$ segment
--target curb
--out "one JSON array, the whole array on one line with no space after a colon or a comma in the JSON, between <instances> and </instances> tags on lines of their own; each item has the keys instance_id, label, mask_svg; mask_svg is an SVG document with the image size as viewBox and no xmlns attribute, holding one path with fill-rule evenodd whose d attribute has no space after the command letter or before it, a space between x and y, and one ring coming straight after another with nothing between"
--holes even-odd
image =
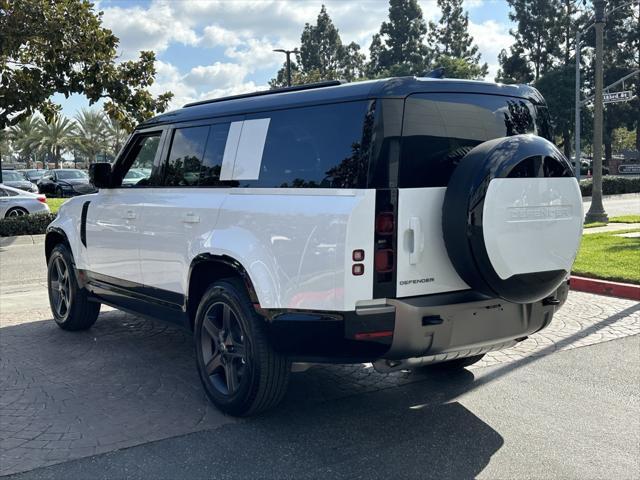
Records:
<instances>
[{"instance_id":1,"label":"curb","mask_svg":"<svg viewBox=\"0 0 640 480\"><path fill-rule=\"evenodd\" d=\"M616 282L596 279L576 276L570 276L570 288L573 290L586 292L601 295L623 298L640 301L640 285Z\"/></svg>"},{"instance_id":2,"label":"curb","mask_svg":"<svg viewBox=\"0 0 640 480\"><path fill-rule=\"evenodd\" d=\"M25 235L4 237L0 237L0 247L18 246L25 245L35 245L44 243L45 235L44 234L40 235Z\"/></svg>"}]
</instances>

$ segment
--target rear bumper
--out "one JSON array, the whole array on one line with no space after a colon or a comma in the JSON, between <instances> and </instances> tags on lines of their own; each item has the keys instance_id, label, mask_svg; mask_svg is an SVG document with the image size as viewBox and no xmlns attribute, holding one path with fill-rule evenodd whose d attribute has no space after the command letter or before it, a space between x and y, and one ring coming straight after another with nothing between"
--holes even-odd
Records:
<instances>
[{"instance_id":1,"label":"rear bumper","mask_svg":"<svg viewBox=\"0 0 640 480\"><path fill-rule=\"evenodd\" d=\"M388 360L391 366L395 360L414 359L413 364L433 363L509 347L547 326L558 308L562 306L568 294L568 283L564 282L550 299L530 304L517 304L485 296L473 291L467 291L399 299L387 299L386 302L359 308L354 312L273 312L269 317L271 339L276 349L291 356L293 360L341 363L363 361Z\"/></svg>"}]
</instances>

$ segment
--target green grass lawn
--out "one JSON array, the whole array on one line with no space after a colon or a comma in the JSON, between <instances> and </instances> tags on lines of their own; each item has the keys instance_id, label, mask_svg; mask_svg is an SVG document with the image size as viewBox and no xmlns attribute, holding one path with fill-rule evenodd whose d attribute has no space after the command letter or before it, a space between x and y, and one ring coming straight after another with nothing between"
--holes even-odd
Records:
<instances>
[{"instance_id":1,"label":"green grass lawn","mask_svg":"<svg viewBox=\"0 0 640 480\"><path fill-rule=\"evenodd\" d=\"M640 238L628 238L617 236L622 233L640 232L639 228L629 230L585 235L584 234L581 245L572 273L581 276L631 283L640 284Z\"/></svg>"},{"instance_id":2,"label":"green grass lawn","mask_svg":"<svg viewBox=\"0 0 640 480\"><path fill-rule=\"evenodd\" d=\"M48 197L47 199L47 203L51 211L51 213L57 213L58 210L63 203L69 199L67 198L54 198Z\"/></svg>"},{"instance_id":3,"label":"green grass lawn","mask_svg":"<svg viewBox=\"0 0 640 480\"><path fill-rule=\"evenodd\" d=\"M640 223L640 215L626 215L622 216L613 217L609 219L609 223ZM605 226L607 225L607 223L601 222L592 222L594 223L585 224L583 228L591 228Z\"/></svg>"}]
</instances>

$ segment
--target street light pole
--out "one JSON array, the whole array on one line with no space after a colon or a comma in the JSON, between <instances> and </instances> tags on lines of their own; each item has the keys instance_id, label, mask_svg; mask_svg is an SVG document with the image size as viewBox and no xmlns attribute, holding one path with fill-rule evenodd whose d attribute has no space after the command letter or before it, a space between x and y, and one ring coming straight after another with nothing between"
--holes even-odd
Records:
<instances>
[{"instance_id":1,"label":"street light pole","mask_svg":"<svg viewBox=\"0 0 640 480\"><path fill-rule=\"evenodd\" d=\"M274 52L277 52L286 54L286 66L287 82L287 86L291 87L291 66L290 55L293 53L297 54L300 52L296 49L291 50L279 49L275 49Z\"/></svg>"},{"instance_id":2,"label":"street light pole","mask_svg":"<svg viewBox=\"0 0 640 480\"><path fill-rule=\"evenodd\" d=\"M581 129L580 94L580 61L581 51L580 47L581 37L581 32L577 30L575 44L575 60L576 64L575 69L575 126L574 134L575 138L575 175L578 180L580 180L581 172Z\"/></svg>"},{"instance_id":3,"label":"street light pole","mask_svg":"<svg viewBox=\"0 0 640 480\"><path fill-rule=\"evenodd\" d=\"M593 150L593 159L592 166L593 170L592 199L590 208L585 217L585 223L602 222L608 222L608 217L604 209L602 198L602 151L603 129L603 36L605 20L605 0L594 0L595 16L596 47L595 52L595 88Z\"/></svg>"}]
</instances>

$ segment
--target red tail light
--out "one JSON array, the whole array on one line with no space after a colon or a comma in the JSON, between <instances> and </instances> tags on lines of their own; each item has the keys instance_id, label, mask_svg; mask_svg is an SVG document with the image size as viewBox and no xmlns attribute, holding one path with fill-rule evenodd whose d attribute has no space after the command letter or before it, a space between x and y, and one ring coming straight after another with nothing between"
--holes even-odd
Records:
<instances>
[{"instance_id":1,"label":"red tail light","mask_svg":"<svg viewBox=\"0 0 640 480\"><path fill-rule=\"evenodd\" d=\"M37 197L37 200L42 203L46 204L47 203L47 199L46 196L42 195L41 195Z\"/></svg>"},{"instance_id":2,"label":"red tail light","mask_svg":"<svg viewBox=\"0 0 640 480\"><path fill-rule=\"evenodd\" d=\"M394 267L394 251L391 249L383 249L376 251L374 260L375 268L378 273L387 273L392 271Z\"/></svg>"},{"instance_id":3,"label":"red tail light","mask_svg":"<svg viewBox=\"0 0 640 480\"><path fill-rule=\"evenodd\" d=\"M380 235L390 235L394 233L395 222L393 213L387 212L382 212L377 215L376 220L376 232Z\"/></svg>"}]
</instances>

